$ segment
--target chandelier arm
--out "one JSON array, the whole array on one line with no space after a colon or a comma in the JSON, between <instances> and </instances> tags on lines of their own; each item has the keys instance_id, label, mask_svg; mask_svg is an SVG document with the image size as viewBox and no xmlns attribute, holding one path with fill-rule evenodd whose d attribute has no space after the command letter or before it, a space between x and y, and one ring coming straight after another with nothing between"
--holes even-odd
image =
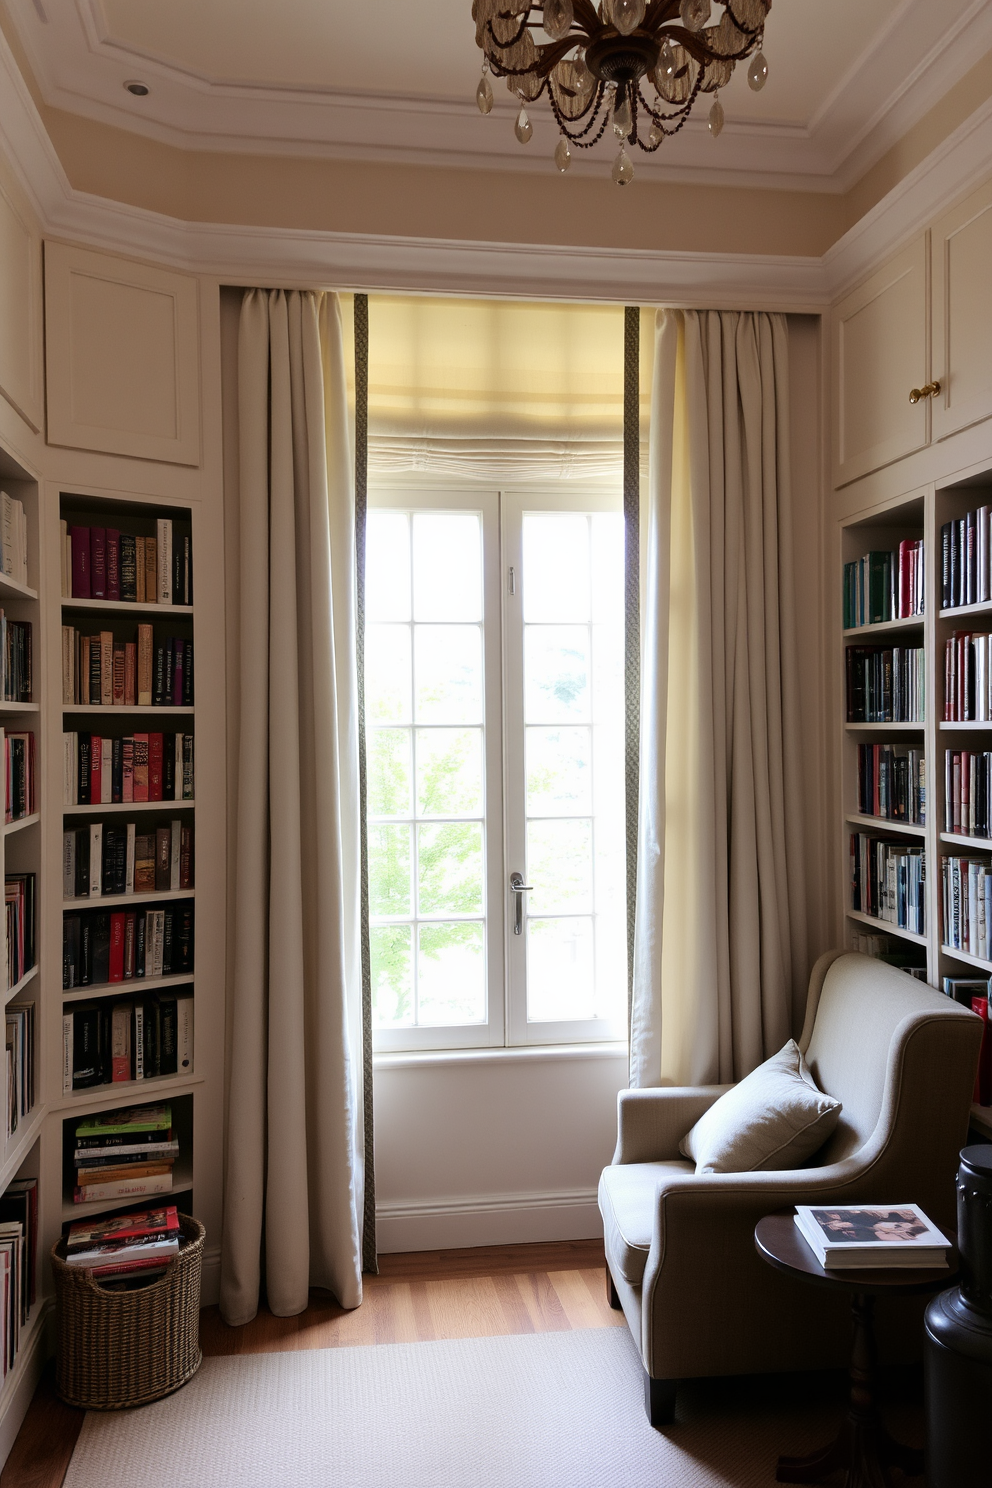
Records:
<instances>
[{"instance_id":1,"label":"chandelier arm","mask_svg":"<svg viewBox=\"0 0 992 1488\"><path fill-rule=\"evenodd\" d=\"M591 0L573 0L573 14L583 30L591 37L605 29L601 20Z\"/></svg>"},{"instance_id":2,"label":"chandelier arm","mask_svg":"<svg viewBox=\"0 0 992 1488\"><path fill-rule=\"evenodd\" d=\"M551 43L543 48L536 66L529 70L548 76L559 61L563 60L569 51L577 45L584 45L588 43L589 39L585 33L581 32L567 36L556 43Z\"/></svg>"},{"instance_id":3,"label":"chandelier arm","mask_svg":"<svg viewBox=\"0 0 992 1488\"><path fill-rule=\"evenodd\" d=\"M642 23L642 29L650 31L654 27L672 19L680 13L680 0L652 0Z\"/></svg>"},{"instance_id":4,"label":"chandelier arm","mask_svg":"<svg viewBox=\"0 0 992 1488\"><path fill-rule=\"evenodd\" d=\"M733 0L725 0L726 8L729 13L734 24L741 32L753 39L761 35L764 28L764 19L758 27L754 28L739 20L735 10ZM765 12L765 19L771 8L771 0L767 0L767 4Z\"/></svg>"}]
</instances>

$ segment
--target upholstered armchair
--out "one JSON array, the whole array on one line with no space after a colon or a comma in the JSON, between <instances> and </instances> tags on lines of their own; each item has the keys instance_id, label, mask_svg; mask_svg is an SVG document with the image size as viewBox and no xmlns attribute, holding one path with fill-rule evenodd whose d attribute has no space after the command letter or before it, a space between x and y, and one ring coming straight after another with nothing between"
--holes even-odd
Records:
<instances>
[{"instance_id":1,"label":"upholstered armchair","mask_svg":"<svg viewBox=\"0 0 992 1488\"><path fill-rule=\"evenodd\" d=\"M677 1381L692 1377L841 1366L847 1362L850 1334L848 1306L829 1289L805 1286L770 1267L756 1253L752 1232L761 1216L799 1203L916 1202L940 1225L954 1224L954 1177L959 1149L965 1142L982 1029L976 1015L904 973L865 955L835 951L822 956L812 970L801 1048L818 1087L844 1102L839 1125L809 1165L794 1170L699 1174L679 1153L679 1141L728 1087L638 1089L620 1092L618 1143L612 1165L604 1170L599 1188L611 1303L622 1308L644 1363L647 1413L656 1427L673 1419ZM911 1300L879 1306L878 1329L882 1356L905 1357L918 1345L920 1310Z\"/></svg>"}]
</instances>

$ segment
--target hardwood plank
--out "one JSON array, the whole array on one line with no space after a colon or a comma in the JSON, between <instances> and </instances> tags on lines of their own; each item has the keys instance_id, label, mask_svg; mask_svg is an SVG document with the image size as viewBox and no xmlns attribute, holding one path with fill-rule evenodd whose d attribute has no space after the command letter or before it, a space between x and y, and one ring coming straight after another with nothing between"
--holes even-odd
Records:
<instances>
[{"instance_id":1,"label":"hardwood plank","mask_svg":"<svg viewBox=\"0 0 992 1488\"><path fill-rule=\"evenodd\" d=\"M0 1488L60 1488L86 1414L58 1400L54 1387L54 1360L46 1368L0 1476Z\"/></svg>"},{"instance_id":2,"label":"hardwood plank","mask_svg":"<svg viewBox=\"0 0 992 1488\"><path fill-rule=\"evenodd\" d=\"M532 1272L587 1268L605 1264L605 1256L601 1239L546 1242L533 1244L472 1247L460 1249L386 1254L379 1257L380 1280L467 1276L489 1276L501 1271Z\"/></svg>"},{"instance_id":3,"label":"hardwood plank","mask_svg":"<svg viewBox=\"0 0 992 1488\"><path fill-rule=\"evenodd\" d=\"M507 1331L505 1316L491 1277L457 1277L426 1283L428 1303L437 1338L458 1338L499 1336Z\"/></svg>"},{"instance_id":4,"label":"hardwood plank","mask_svg":"<svg viewBox=\"0 0 992 1488\"><path fill-rule=\"evenodd\" d=\"M535 1332L568 1331L571 1325L547 1273L517 1274L514 1278Z\"/></svg>"},{"instance_id":5,"label":"hardwood plank","mask_svg":"<svg viewBox=\"0 0 992 1488\"><path fill-rule=\"evenodd\" d=\"M583 1271L559 1271L550 1273L549 1281L572 1328L581 1329L608 1326L625 1326L624 1315L611 1310L606 1299L603 1271L598 1269Z\"/></svg>"}]
</instances>

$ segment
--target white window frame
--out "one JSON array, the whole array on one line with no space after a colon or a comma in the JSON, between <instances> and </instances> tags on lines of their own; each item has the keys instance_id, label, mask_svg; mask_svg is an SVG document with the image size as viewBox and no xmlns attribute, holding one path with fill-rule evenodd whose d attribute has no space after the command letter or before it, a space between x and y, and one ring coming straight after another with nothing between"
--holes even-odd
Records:
<instances>
[{"instance_id":1,"label":"white window frame","mask_svg":"<svg viewBox=\"0 0 992 1488\"><path fill-rule=\"evenodd\" d=\"M524 872L525 856L522 605L522 518L525 510L622 511L622 493L617 489L570 484L476 489L413 477L370 485L368 509L425 512L466 511L482 514L483 570L485 825L487 1016L482 1024L374 1030L375 1052L392 1053L609 1043L627 1040L625 1021L604 1019L528 1023L526 1015L525 936L513 936L514 897L508 881L513 870Z\"/></svg>"}]
</instances>

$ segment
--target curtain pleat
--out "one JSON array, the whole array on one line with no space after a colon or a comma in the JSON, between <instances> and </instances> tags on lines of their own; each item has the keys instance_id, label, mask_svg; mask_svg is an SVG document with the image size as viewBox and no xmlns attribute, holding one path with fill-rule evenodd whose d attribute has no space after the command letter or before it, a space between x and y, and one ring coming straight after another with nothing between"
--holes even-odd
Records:
<instances>
[{"instance_id":1,"label":"curtain pleat","mask_svg":"<svg viewBox=\"0 0 992 1488\"><path fill-rule=\"evenodd\" d=\"M694 1084L737 1080L782 1045L790 1033L796 980L806 973L800 749L793 608L787 323L781 315L722 312L659 312L651 424L636 923L630 1069L634 1085Z\"/></svg>"},{"instance_id":2,"label":"curtain pleat","mask_svg":"<svg viewBox=\"0 0 992 1488\"><path fill-rule=\"evenodd\" d=\"M236 923L221 1291L221 1313L230 1324L249 1320L258 1307L264 1245L266 1295L275 1315L292 1315L306 1308L310 1286L327 1287L346 1308L361 1303L360 1217L362 1209L360 862L354 498L340 310L335 295L248 291L243 302L239 341L241 696L238 755Z\"/></svg>"}]
</instances>

